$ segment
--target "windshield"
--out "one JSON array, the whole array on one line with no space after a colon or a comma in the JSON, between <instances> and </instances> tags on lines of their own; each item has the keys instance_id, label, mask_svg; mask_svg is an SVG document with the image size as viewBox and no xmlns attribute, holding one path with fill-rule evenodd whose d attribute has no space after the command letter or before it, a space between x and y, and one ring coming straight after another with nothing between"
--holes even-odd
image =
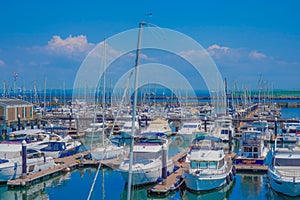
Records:
<instances>
[{"instance_id":1,"label":"windshield","mask_svg":"<svg viewBox=\"0 0 300 200\"><path fill-rule=\"evenodd\" d=\"M300 166L300 160L299 158L297 159L279 158L276 158L275 162L275 166Z\"/></svg>"}]
</instances>

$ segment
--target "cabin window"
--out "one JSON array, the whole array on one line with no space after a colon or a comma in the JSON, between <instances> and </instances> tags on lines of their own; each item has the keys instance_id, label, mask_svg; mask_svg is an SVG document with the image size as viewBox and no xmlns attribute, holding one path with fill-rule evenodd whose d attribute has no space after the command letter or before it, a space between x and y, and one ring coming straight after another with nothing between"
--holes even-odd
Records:
<instances>
[{"instance_id":1,"label":"cabin window","mask_svg":"<svg viewBox=\"0 0 300 200\"><path fill-rule=\"evenodd\" d=\"M134 151L133 156L134 161L136 161L148 159L155 159L160 157L161 156L161 152L135 152Z\"/></svg>"},{"instance_id":2,"label":"cabin window","mask_svg":"<svg viewBox=\"0 0 300 200\"><path fill-rule=\"evenodd\" d=\"M219 161L218 169L219 169L224 166L224 157L223 159Z\"/></svg>"},{"instance_id":3,"label":"cabin window","mask_svg":"<svg viewBox=\"0 0 300 200\"><path fill-rule=\"evenodd\" d=\"M252 152L252 147L244 147L244 152Z\"/></svg>"},{"instance_id":4,"label":"cabin window","mask_svg":"<svg viewBox=\"0 0 300 200\"><path fill-rule=\"evenodd\" d=\"M198 167L198 162L196 161L191 161L190 164L191 169L197 169Z\"/></svg>"},{"instance_id":5,"label":"cabin window","mask_svg":"<svg viewBox=\"0 0 300 200\"><path fill-rule=\"evenodd\" d=\"M6 163L10 161L4 159L0 159L0 164Z\"/></svg>"},{"instance_id":6,"label":"cabin window","mask_svg":"<svg viewBox=\"0 0 300 200\"><path fill-rule=\"evenodd\" d=\"M258 148L257 147L253 147L253 152L258 152Z\"/></svg>"},{"instance_id":7,"label":"cabin window","mask_svg":"<svg viewBox=\"0 0 300 200\"><path fill-rule=\"evenodd\" d=\"M300 159L296 159L282 158L276 158L275 161L275 166L300 166Z\"/></svg>"},{"instance_id":8,"label":"cabin window","mask_svg":"<svg viewBox=\"0 0 300 200\"><path fill-rule=\"evenodd\" d=\"M209 169L217 169L217 162L215 161L211 162L209 162Z\"/></svg>"},{"instance_id":9,"label":"cabin window","mask_svg":"<svg viewBox=\"0 0 300 200\"><path fill-rule=\"evenodd\" d=\"M208 167L208 162L202 161L200 161L200 169L207 169Z\"/></svg>"}]
</instances>

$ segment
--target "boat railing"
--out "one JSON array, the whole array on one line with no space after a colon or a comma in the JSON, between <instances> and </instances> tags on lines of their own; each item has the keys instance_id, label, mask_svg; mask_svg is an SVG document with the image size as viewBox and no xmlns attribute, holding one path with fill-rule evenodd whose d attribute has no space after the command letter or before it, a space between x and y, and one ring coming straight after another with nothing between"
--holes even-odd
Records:
<instances>
[{"instance_id":1,"label":"boat railing","mask_svg":"<svg viewBox=\"0 0 300 200\"><path fill-rule=\"evenodd\" d=\"M259 141L257 140L243 140L242 145L243 143L243 146L249 145L250 146L259 146L261 143L260 139Z\"/></svg>"},{"instance_id":2,"label":"boat railing","mask_svg":"<svg viewBox=\"0 0 300 200\"><path fill-rule=\"evenodd\" d=\"M194 172L197 174L207 174L216 175L223 174L228 172L228 167L220 169L208 169L210 168L197 170Z\"/></svg>"},{"instance_id":3,"label":"boat railing","mask_svg":"<svg viewBox=\"0 0 300 200\"><path fill-rule=\"evenodd\" d=\"M284 170L278 170L276 169L274 170L276 174L278 174L281 178L284 177L292 177L290 178L295 177L300 177L300 169L287 169L283 171Z\"/></svg>"}]
</instances>

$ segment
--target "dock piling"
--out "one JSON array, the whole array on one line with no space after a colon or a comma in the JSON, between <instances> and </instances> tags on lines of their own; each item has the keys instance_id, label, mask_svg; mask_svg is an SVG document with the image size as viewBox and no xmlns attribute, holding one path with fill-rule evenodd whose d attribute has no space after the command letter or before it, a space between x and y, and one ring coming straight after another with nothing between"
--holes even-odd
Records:
<instances>
[{"instance_id":1,"label":"dock piling","mask_svg":"<svg viewBox=\"0 0 300 200\"><path fill-rule=\"evenodd\" d=\"M27 158L26 153L27 155L27 144L25 140L23 140L22 143L22 178L25 178L26 177L27 169Z\"/></svg>"},{"instance_id":2,"label":"dock piling","mask_svg":"<svg viewBox=\"0 0 300 200\"><path fill-rule=\"evenodd\" d=\"M167 167L168 153L168 149L166 145L167 144L163 144L162 149L162 174L163 184L166 184L167 174Z\"/></svg>"}]
</instances>

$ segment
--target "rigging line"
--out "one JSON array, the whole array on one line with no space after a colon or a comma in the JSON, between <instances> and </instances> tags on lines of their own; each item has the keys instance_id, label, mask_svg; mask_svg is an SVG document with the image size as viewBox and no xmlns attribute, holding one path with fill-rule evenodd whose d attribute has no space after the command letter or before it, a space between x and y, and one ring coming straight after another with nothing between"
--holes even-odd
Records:
<instances>
[{"instance_id":1,"label":"rigging line","mask_svg":"<svg viewBox=\"0 0 300 200\"><path fill-rule=\"evenodd\" d=\"M99 172L103 161L106 155L107 151L106 147L108 146L106 144L104 150L104 155L102 157L100 162L99 163L94 179L90 190L89 193L87 200L90 200L92 192L93 192L96 181L98 177ZM121 105L123 101L126 95L126 92L129 85L130 80L133 74L134 70L132 70L128 78L127 84L126 85L125 90L123 94L122 100L121 101ZM120 110L121 106L122 105L119 106L118 115ZM111 137L111 132L110 135L109 137Z\"/></svg>"},{"instance_id":2,"label":"rigging line","mask_svg":"<svg viewBox=\"0 0 300 200\"><path fill-rule=\"evenodd\" d=\"M132 77L134 70L131 71L126 84L125 87L122 97L121 102L119 105L117 113L115 119L117 119L121 111L121 109L123 105L124 100L126 96L127 91L129 86L130 80ZM112 135L113 135L113 131L116 121L117 120L114 120L112 128L110 131L109 137L107 138L111 139ZM107 144L110 141L110 140L107 140Z\"/></svg>"},{"instance_id":3,"label":"rigging line","mask_svg":"<svg viewBox=\"0 0 300 200\"><path fill-rule=\"evenodd\" d=\"M90 200L92 192L93 192L94 186L96 182L98 176L102 163L103 162L99 162L98 169L97 167L96 175L95 176L90 190L89 193L87 200ZM104 159L100 160L103 161L103 160Z\"/></svg>"},{"instance_id":4,"label":"rigging line","mask_svg":"<svg viewBox=\"0 0 300 200\"><path fill-rule=\"evenodd\" d=\"M166 38L166 34L165 32L162 28L156 25L151 23L147 23L147 25L151 25L151 26L156 28L157 29L149 28L150 31L153 35L154 36L157 38L158 38L162 37L164 41L165 39L166 41L167 36Z\"/></svg>"}]
</instances>

